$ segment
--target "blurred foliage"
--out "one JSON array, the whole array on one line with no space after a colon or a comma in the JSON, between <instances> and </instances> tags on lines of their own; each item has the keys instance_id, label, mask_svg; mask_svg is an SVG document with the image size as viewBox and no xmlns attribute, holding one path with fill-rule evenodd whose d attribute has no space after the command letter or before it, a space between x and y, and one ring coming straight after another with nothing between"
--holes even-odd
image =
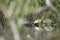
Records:
<instances>
[{"instance_id":1,"label":"blurred foliage","mask_svg":"<svg viewBox=\"0 0 60 40\"><path fill-rule=\"evenodd\" d=\"M32 35L33 32L30 30L26 32L26 33L24 34L24 32L27 30L22 27L22 25L18 24L18 21L20 18L23 18L30 21L31 23L33 25L34 20L39 19L42 20L39 26L42 26L42 29L44 29L42 25L43 25L43 21L45 21L45 19L49 18L50 20L52 20L52 23L50 24L47 22L47 26L55 26L56 28L60 28L60 0L50 0L51 3L52 3L52 4L57 9L57 12L54 11L53 9L51 9L51 7L48 7L46 6L46 4L45 4L45 0L0 0L0 4L2 9L3 8L3 12L5 17L5 15L8 20L14 19L17 26L17 27L18 30L21 34L26 36L25 34L28 34L30 32L32 33L30 35ZM43 7L42 11L38 10L40 7ZM55 40L55 37L57 38L56 36L53 37L54 39L53 40ZM4 10L3 6L4 6L6 9ZM11 12L11 16L9 17L10 14L9 13ZM13 6L10 7L11 3ZM24 31L21 33L21 30ZM33 12L38 11L36 13ZM6 15L6 12L8 15ZM25 31L22 30L24 29ZM11 12L11 10L13 11ZM56 40L58 40L58 39L56 39ZM32 38L33 39L34 37ZM2 6L2 5L4 5ZM32 26L32 27L34 27ZM38 39L40 39L38 38ZM46 7L47 7L47 8ZM46 8L46 9L45 9ZM9 24L9 23L8 24ZM33 28L32 28L33 29ZM34 31L34 30L33 30ZM51 35L51 34L50 34ZM54 34L55 35L55 34ZM28 39L27 40L28 40Z\"/></svg>"}]
</instances>

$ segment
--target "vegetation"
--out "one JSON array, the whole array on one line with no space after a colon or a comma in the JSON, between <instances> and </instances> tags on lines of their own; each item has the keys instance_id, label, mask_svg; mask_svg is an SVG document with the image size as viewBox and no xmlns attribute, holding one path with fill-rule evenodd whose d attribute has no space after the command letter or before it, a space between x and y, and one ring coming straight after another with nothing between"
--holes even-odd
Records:
<instances>
[{"instance_id":1,"label":"vegetation","mask_svg":"<svg viewBox=\"0 0 60 40\"><path fill-rule=\"evenodd\" d=\"M60 40L60 0L0 0L0 12L1 10L0 15L0 24L2 25L0 29L1 32L2 31L1 33L0 31L1 34L0 40ZM38 21L38 22L35 21L39 20Z\"/></svg>"}]
</instances>

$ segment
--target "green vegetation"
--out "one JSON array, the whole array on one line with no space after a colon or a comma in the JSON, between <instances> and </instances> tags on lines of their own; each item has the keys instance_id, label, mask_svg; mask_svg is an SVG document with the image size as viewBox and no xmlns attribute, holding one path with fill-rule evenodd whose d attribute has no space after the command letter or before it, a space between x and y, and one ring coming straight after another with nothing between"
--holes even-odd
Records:
<instances>
[{"instance_id":1,"label":"green vegetation","mask_svg":"<svg viewBox=\"0 0 60 40\"><path fill-rule=\"evenodd\" d=\"M14 40L12 39L19 40L60 40L60 30L59 32L60 28L60 0L0 0L0 7L3 12L4 18L6 18L6 20L4 19L2 20L5 20L5 23L3 24L7 25L5 29L2 30L5 30L4 34L5 40ZM38 20L38 19L42 21L39 21L39 24L36 25L39 27L39 29L41 28L43 29L38 31L33 28L36 26L35 24L34 26L34 21ZM23 23L27 23L24 21L30 21L26 24ZM54 29L51 31L50 30L49 32L50 28ZM17 35L18 35L18 38L14 37ZM13 33L16 32L18 33ZM47 1L47 5L46 3ZM1 16L0 18L2 18ZM1 19L0 21L2 21ZM46 29L47 28L49 29Z\"/></svg>"}]
</instances>

